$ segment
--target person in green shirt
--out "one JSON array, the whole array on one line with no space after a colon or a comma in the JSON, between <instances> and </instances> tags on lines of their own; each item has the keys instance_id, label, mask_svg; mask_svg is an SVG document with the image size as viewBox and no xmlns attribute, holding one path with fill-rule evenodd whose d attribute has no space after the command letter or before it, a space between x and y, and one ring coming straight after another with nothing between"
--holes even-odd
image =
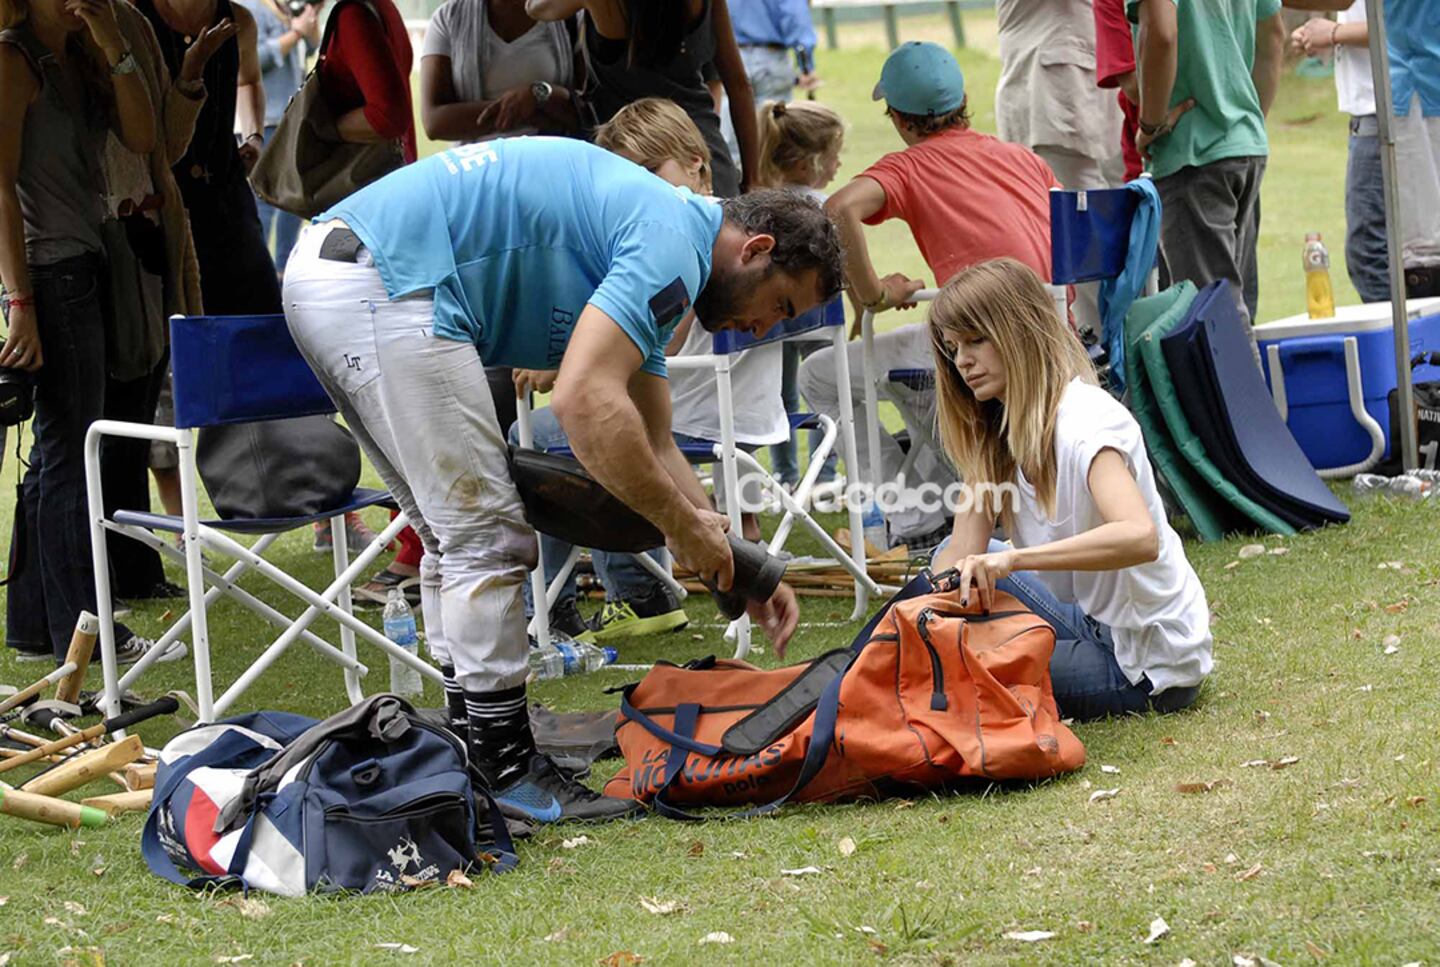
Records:
<instances>
[{"instance_id":1,"label":"person in green shirt","mask_svg":"<svg viewBox=\"0 0 1440 967\"><path fill-rule=\"evenodd\" d=\"M1203 285L1224 277L1241 293L1245 317L1253 322L1258 296L1256 258L1261 184L1269 150L1264 121L1278 88L1286 34L1280 12L1280 0L1127 0L1127 16L1138 25L1137 48L1140 112L1137 145L1152 174L1163 204L1161 246L1171 279Z\"/></svg>"}]
</instances>

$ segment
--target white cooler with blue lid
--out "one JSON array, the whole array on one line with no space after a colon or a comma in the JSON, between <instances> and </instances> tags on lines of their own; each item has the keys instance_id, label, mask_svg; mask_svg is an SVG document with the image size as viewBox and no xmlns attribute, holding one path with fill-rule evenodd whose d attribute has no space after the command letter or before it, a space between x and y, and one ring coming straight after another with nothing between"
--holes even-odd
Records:
<instances>
[{"instance_id":1,"label":"white cooler with blue lid","mask_svg":"<svg viewBox=\"0 0 1440 967\"><path fill-rule=\"evenodd\" d=\"M1269 386L1280 412L1303 451L1318 470L1362 471L1390 454L1390 421L1388 396L1397 386L1390 302L1340 307L1332 318L1313 319L1304 313L1254 327ZM1440 298L1408 299L1410 356L1440 352ZM1440 380L1440 368L1427 362L1412 369L1413 382Z\"/></svg>"}]
</instances>

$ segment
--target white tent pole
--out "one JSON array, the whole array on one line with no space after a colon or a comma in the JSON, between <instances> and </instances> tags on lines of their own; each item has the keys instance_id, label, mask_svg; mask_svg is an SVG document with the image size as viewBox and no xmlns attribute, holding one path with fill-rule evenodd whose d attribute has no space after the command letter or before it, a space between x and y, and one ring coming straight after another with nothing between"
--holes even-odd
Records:
<instances>
[{"instance_id":1,"label":"white tent pole","mask_svg":"<svg viewBox=\"0 0 1440 967\"><path fill-rule=\"evenodd\" d=\"M1382 165L1397 387L1397 411L1402 414L1414 413L1405 289L1400 212L1388 50L1384 17L1384 0L1367 0L1367 15L1369 46L1374 86ZM1400 419L1400 444L1404 469L1409 470L1418 467L1418 442L1415 422L1410 419Z\"/></svg>"}]
</instances>

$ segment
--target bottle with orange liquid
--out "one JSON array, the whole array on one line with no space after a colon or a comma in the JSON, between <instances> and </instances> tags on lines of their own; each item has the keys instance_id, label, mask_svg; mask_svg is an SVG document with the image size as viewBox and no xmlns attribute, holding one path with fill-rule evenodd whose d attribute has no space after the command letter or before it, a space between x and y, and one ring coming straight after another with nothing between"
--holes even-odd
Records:
<instances>
[{"instance_id":1,"label":"bottle with orange liquid","mask_svg":"<svg viewBox=\"0 0 1440 967\"><path fill-rule=\"evenodd\" d=\"M1303 254L1303 264L1306 280L1307 309L1310 318L1315 319L1334 317L1335 312L1334 297L1329 273L1330 257L1319 232L1307 233Z\"/></svg>"}]
</instances>

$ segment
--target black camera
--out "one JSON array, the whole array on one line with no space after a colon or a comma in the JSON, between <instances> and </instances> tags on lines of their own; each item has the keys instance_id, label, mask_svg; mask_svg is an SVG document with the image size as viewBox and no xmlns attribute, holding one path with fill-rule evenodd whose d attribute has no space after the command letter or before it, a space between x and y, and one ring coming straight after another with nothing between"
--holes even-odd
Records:
<instances>
[{"instance_id":1,"label":"black camera","mask_svg":"<svg viewBox=\"0 0 1440 967\"><path fill-rule=\"evenodd\" d=\"M34 379L32 374L24 370L8 367L0 367L0 426L17 426L30 418L34 411ZM5 344L0 340L0 352Z\"/></svg>"}]
</instances>

